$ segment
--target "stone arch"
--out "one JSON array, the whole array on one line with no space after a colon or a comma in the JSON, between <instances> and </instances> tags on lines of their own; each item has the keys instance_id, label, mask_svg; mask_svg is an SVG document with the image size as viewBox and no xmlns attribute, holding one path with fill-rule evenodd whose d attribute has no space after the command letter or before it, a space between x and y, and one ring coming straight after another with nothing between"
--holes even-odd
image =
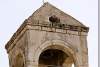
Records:
<instances>
[{"instance_id":1,"label":"stone arch","mask_svg":"<svg viewBox=\"0 0 100 67\"><path fill-rule=\"evenodd\" d=\"M60 40L53 40L51 41L47 41L40 46L39 46L34 55L35 59L35 61L36 63L34 64L38 65L39 57L42 52L49 49L58 49L64 52L73 58L73 59L75 66L76 67L78 67L78 58L77 60L75 49L69 45L69 44L64 42Z\"/></svg>"}]
</instances>

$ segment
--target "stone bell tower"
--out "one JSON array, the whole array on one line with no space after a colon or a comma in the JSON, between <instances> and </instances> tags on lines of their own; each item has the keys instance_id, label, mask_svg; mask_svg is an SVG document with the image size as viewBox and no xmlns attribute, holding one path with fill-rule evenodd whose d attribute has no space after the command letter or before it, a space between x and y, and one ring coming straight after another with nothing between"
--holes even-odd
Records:
<instances>
[{"instance_id":1,"label":"stone bell tower","mask_svg":"<svg viewBox=\"0 0 100 67\"><path fill-rule=\"evenodd\" d=\"M69 15L63 12L57 8L48 3L44 3L44 5L43 5L37 10L27 19L24 22L20 27L14 34L5 47L7 51L9 59L9 67L73 67L71 66L78 67L88 67L88 56L87 39L87 34L89 30L89 28L84 25Z\"/></svg>"}]
</instances>

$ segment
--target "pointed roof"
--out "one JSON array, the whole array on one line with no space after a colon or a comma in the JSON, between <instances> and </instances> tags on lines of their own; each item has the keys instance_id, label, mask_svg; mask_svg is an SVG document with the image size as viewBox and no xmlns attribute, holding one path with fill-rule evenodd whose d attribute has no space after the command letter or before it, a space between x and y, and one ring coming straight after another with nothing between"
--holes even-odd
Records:
<instances>
[{"instance_id":1,"label":"pointed roof","mask_svg":"<svg viewBox=\"0 0 100 67\"><path fill-rule=\"evenodd\" d=\"M85 25L81 23L77 20L71 16L65 13L59 9L47 2L45 3L38 9L28 18L32 20L29 21L34 22L34 20L42 21L44 21L40 23L49 22L49 19L48 21L49 17L50 17L54 15L55 15L59 18L61 23L64 24L77 26L86 27Z\"/></svg>"},{"instance_id":2,"label":"pointed roof","mask_svg":"<svg viewBox=\"0 0 100 67\"><path fill-rule=\"evenodd\" d=\"M48 19L51 18L49 17L56 16L56 20L58 17L58 22L60 18L60 24L66 24L68 26L68 30L70 30L82 32L88 32L89 28L84 25L77 20L71 16L65 13L59 9L50 4L50 3L47 2L45 3L31 15L29 18L24 21L24 22L19 28L13 35L12 37L8 42L5 47L7 50L9 47L15 40L18 36L20 33L22 36L22 32L25 31L24 29L28 30L25 28L27 25L33 25L34 23L38 23L45 24L43 23L49 24L52 22Z\"/></svg>"}]
</instances>

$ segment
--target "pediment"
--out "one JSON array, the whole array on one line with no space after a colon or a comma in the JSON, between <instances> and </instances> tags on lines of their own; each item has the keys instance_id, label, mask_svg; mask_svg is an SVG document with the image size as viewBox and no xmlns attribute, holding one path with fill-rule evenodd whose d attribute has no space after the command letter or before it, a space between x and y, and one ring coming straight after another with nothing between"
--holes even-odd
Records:
<instances>
[{"instance_id":1,"label":"pediment","mask_svg":"<svg viewBox=\"0 0 100 67\"><path fill-rule=\"evenodd\" d=\"M30 21L34 23L36 21L40 21L40 23L48 23L49 21L49 17L53 16L54 15L58 18L60 19L60 23L64 24L77 26L86 27L86 26L81 23L77 20L71 16L65 13L59 9L47 2L48 3L44 3L44 5L43 5L38 9L29 17Z\"/></svg>"}]
</instances>

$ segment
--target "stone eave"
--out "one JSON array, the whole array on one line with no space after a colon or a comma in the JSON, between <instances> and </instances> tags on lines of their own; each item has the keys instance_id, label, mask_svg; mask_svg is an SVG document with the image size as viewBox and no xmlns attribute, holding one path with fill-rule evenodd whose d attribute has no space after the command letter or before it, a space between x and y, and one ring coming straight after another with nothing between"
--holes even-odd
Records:
<instances>
[{"instance_id":1,"label":"stone eave","mask_svg":"<svg viewBox=\"0 0 100 67\"><path fill-rule=\"evenodd\" d=\"M27 18L24 22L19 28L13 35L10 40L9 40L5 46L6 49L8 50L9 47L14 41L24 28L26 27L27 23Z\"/></svg>"},{"instance_id":2,"label":"stone eave","mask_svg":"<svg viewBox=\"0 0 100 67\"><path fill-rule=\"evenodd\" d=\"M36 23L32 22L31 21L26 19L24 22L19 28L13 35L6 45L5 48L8 49L11 44L12 44L17 37L27 25L34 26L46 27L53 28L57 28L55 27L50 27L50 25L48 24L39 24L39 20L38 19ZM87 27L82 27L70 25L66 25L68 26L64 28L59 28L59 27L56 29L61 29L75 31L82 32L86 32L86 34L89 30L89 28ZM55 31L50 31L53 32ZM72 28L71 29L71 27L72 27Z\"/></svg>"}]
</instances>

